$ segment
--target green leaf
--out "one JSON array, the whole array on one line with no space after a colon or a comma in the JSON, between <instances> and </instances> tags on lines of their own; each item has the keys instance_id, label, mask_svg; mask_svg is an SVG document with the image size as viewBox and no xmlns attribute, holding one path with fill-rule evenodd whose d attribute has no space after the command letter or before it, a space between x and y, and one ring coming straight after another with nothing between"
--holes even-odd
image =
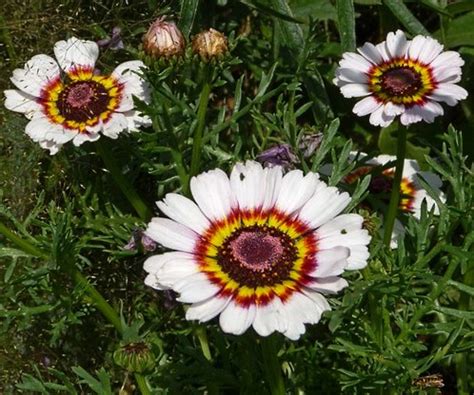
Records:
<instances>
[{"instance_id":1,"label":"green leaf","mask_svg":"<svg viewBox=\"0 0 474 395\"><path fill-rule=\"evenodd\" d=\"M464 0L466 1L461 1L453 3L447 5L446 10L451 14L458 14L463 13L469 11L474 11L474 2L471 0Z\"/></svg>"},{"instance_id":2,"label":"green leaf","mask_svg":"<svg viewBox=\"0 0 474 395\"><path fill-rule=\"evenodd\" d=\"M470 311L460 310L452 308L442 307L437 307L435 310L444 314L456 317L458 318L471 320L474 319L474 312Z\"/></svg>"},{"instance_id":3,"label":"green leaf","mask_svg":"<svg viewBox=\"0 0 474 395\"><path fill-rule=\"evenodd\" d=\"M409 32L414 35L422 34L425 35L430 35L430 34L420 21L414 16L404 3L403 0L384 0L383 2L384 4L407 30Z\"/></svg>"},{"instance_id":4,"label":"green leaf","mask_svg":"<svg viewBox=\"0 0 474 395\"><path fill-rule=\"evenodd\" d=\"M474 287L469 286L465 284L452 280L450 280L449 279L448 284L453 286L460 290L461 291L466 293L471 296L474 296Z\"/></svg>"},{"instance_id":5,"label":"green leaf","mask_svg":"<svg viewBox=\"0 0 474 395\"><path fill-rule=\"evenodd\" d=\"M181 8L179 21L178 25L185 37L188 38L191 33L198 8L199 4L199 0L181 0Z\"/></svg>"},{"instance_id":6,"label":"green leaf","mask_svg":"<svg viewBox=\"0 0 474 395\"><path fill-rule=\"evenodd\" d=\"M356 47L355 19L355 14L353 0L337 0L336 2L338 22L338 26L341 43L343 51L354 51Z\"/></svg>"},{"instance_id":7,"label":"green leaf","mask_svg":"<svg viewBox=\"0 0 474 395\"><path fill-rule=\"evenodd\" d=\"M0 250L0 257L8 257L12 258L27 257L32 257L34 256L23 251L18 249L5 247L1 247Z\"/></svg>"},{"instance_id":8,"label":"green leaf","mask_svg":"<svg viewBox=\"0 0 474 395\"><path fill-rule=\"evenodd\" d=\"M456 47L464 45L469 46L474 46L474 29L472 29L474 22L474 12L470 12L450 21L445 29L444 36L445 41L444 43L448 48ZM443 37L440 30L434 33L434 37L441 39Z\"/></svg>"},{"instance_id":9,"label":"green leaf","mask_svg":"<svg viewBox=\"0 0 474 395\"><path fill-rule=\"evenodd\" d=\"M337 14L336 9L330 0L295 0L290 2L291 8L294 14L297 18L307 20L311 19L323 21L326 20L337 20Z\"/></svg>"}]
</instances>

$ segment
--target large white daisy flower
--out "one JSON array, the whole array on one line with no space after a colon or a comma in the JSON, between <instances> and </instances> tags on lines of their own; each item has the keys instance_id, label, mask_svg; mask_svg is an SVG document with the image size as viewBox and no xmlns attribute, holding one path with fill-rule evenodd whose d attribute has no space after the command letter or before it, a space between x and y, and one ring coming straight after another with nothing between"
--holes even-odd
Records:
<instances>
[{"instance_id":1,"label":"large white daisy flower","mask_svg":"<svg viewBox=\"0 0 474 395\"><path fill-rule=\"evenodd\" d=\"M431 172L421 170L416 160L409 159L405 159L400 187L400 198L399 209L404 212L410 213L418 220L421 216L421 206L425 200L428 210L433 210L434 214L439 214L439 208L436 202L427 192L423 187L420 181L420 176L426 181L437 195L441 201L445 200L444 194L441 190L442 182L439 176ZM384 155L380 155L364 162L362 166L357 168L343 179L347 183L353 183L362 176L371 173L372 177L369 189L371 196L375 197L380 196L388 202L392 188L393 179L395 172L395 167L386 168L380 172L376 168L381 168L391 162L395 163L397 156ZM397 220L392 234L391 247L396 249L398 238L402 237L405 232L402 223ZM367 154L352 152L350 159L353 160L357 157L364 158Z\"/></svg>"},{"instance_id":2,"label":"large white daisy flower","mask_svg":"<svg viewBox=\"0 0 474 395\"><path fill-rule=\"evenodd\" d=\"M186 318L190 320L208 321L220 314L219 320L222 331L238 335L244 333L251 325L261 337L277 331L292 339L298 339L305 331L305 323L318 323L323 312L331 308L322 293L335 294L349 284L338 276L345 270L359 269L366 266L369 255L367 247L370 240L367 230L362 229L363 218L356 214L340 214L350 201L349 195L327 185L314 173L303 174L300 170L293 170L283 175L281 167L264 168L256 162L249 161L235 165L229 178L222 170L217 169L192 177L191 192L196 203L178 194L167 194L164 200L157 203L161 211L170 218L153 218L146 231L147 235L165 247L174 251L150 257L143 266L149 274L144 283L158 290L171 289L179 294L179 301L193 304L187 309Z\"/></svg>"},{"instance_id":3,"label":"large white daisy flower","mask_svg":"<svg viewBox=\"0 0 474 395\"><path fill-rule=\"evenodd\" d=\"M73 37L66 41L58 41L53 48L56 60L49 56L42 54L35 56L25 64L24 68L14 70L11 80L18 90L5 90L5 108L22 113L30 120L26 127L26 132L31 138L53 154L57 153L61 146L71 140L77 146L86 141L96 141L101 133L111 138L117 138L118 134L125 130L134 131L143 125L151 123L148 117L139 114L134 108L133 95L147 103L149 99L148 85L137 73L144 67L142 61L129 61L121 64L109 75L98 74L94 68L99 52L96 42L81 40Z\"/></svg>"},{"instance_id":4,"label":"large white daisy flower","mask_svg":"<svg viewBox=\"0 0 474 395\"><path fill-rule=\"evenodd\" d=\"M461 80L461 67L465 64L458 53L453 51L443 52L443 45L433 38L419 35L408 41L403 31L387 34L387 40L377 45L366 43L356 50L360 53L344 53L336 72L335 84L340 87L342 94L346 97L366 97L354 105L353 112L361 117L370 114L370 123L376 126L387 127L399 114L402 125L407 125L422 121L432 123L437 115L443 115L444 111L439 102L444 102L451 106L456 105L458 101L466 98L468 94L466 90L455 84Z\"/></svg>"}]
</instances>

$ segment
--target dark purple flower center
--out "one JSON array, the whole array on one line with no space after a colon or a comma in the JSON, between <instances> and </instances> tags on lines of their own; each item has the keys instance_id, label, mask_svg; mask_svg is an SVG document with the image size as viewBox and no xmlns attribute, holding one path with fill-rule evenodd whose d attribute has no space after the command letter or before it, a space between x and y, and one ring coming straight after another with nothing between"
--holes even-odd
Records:
<instances>
[{"instance_id":1,"label":"dark purple flower center","mask_svg":"<svg viewBox=\"0 0 474 395\"><path fill-rule=\"evenodd\" d=\"M410 67L398 67L386 71L381 78L381 84L384 92L392 96L401 96L412 95L419 91L422 86L420 74Z\"/></svg>"},{"instance_id":2,"label":"dark purple flower center","mask_svg":"<svg viewBox=\"0 0 474 395\"><path fill-rule=\"evenodd\" d=\"M242 286L247 286L251 288L255 288L261 286L269 286L280 283L288 278L293 264L297 256L297 251L293 241L288 235L281 231L271 227L254 225L250 227L242 228L235 231L223 244L219 249L218 254L218 262L224 272L228 274L230 278L237 282Z\"/></svg>"},{"instance_id":3,"label":"dark purple flower center","mask_svg":"<svg viewBox=\"0 0 474 395\"><path fill-rule=\"evenodd\" d=\"M280 239L279 238L268 234L257 232L241 232L239 236L230 242L230 246L234 257L236 259L245 267L251 270L258 271L262 271L269 268L276 259L282 254L283 250Z\"/></svg>"},{"instance_id":4,"label":"dark purple flower center","mask_svg":"<svg viewBox=\"0 0 474 395\"><path fill-rule=\"evenodd\" d=\"M108 92L103 85L94 81L78 81L70 84L60 93L57 104L60 114L68 120L79 122L84 122L88 120L93 119L107 110L110 99Z\"/></svg>"},{"instance_id":5,"label":"dark purple flower center","mask_svg":"<svg viewBox=\"0 0 474 395\"><path fill-rule=\"evenodd\" d=\"M369 188L370 192L374 193L375 194L383 193L387 193L391 192L392 188L393 179L383 174L374 175L370 183Z\"/></svg>"}]
</instances>

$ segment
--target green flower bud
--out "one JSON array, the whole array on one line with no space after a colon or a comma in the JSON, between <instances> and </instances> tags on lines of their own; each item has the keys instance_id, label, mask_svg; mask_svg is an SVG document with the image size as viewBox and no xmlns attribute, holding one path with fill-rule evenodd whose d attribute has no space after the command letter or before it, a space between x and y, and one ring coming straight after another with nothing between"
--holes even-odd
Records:
<instances>
[{"instance_id":1,"label":"green flower bud","mask_svg":"<svg viewBox=\"0 0 474 395\"><path fill-rule=\"evenodd\" d=\"M151 349L145 342L140 341L138 342L128 343L122 346L114 352L113 356L115 363L130 372L137 373L145 373L151 371L155 365L155 357Z\"/></svg>"}]
</instances>

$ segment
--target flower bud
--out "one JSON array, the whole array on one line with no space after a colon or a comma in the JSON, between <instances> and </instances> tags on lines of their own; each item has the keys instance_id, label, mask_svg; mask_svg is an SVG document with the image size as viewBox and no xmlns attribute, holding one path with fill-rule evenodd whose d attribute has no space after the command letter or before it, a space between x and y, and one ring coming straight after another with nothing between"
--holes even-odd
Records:
<instances>
[{"instance_id":1,"label":"flower bud","mask_svg":"<svg viewBox=\"0 0 474 395\"><path fill-rule=\"evenodd\" d=\"M264 151L255 158L266 167L281 166L285 169L291 168L294 164L298 163L298 159L294 153L290 145L286 144L279 144L281 145L274 146Z\"/></svg>"},{"instance_id":2,"label":"flower bud","mask_svg":"<svg viewBox=\"0 0 474 395\"><path fill-rule=\"evenodd\" d=\"M113 356L115 363L130 372L137 373L144 373L152 370L155 365L155 357L149 346L143 341L128 343L122 346L114 352Z\"/></svg>"},{"instance_id":3,"label":"flower bud","mask_svg":"<svg viewBox=\"0 0 474 395\"><path fill-rule=\"evenodd\" d=\"M173 21L165 21L165 17L160 17L151 25L148 31L143 38L143 46L145 53L155 58L159 58L163 57L168 58L175 56L179 56L183 54L185 49L185 40L181 32Z\"/></svg>"},{"instance_id":4,"label":"flower bud","mask_svg":"<svg viewBox=\"0 0 474 395\"><path fill-rule=\"evenodd\" d=\"M194 53L199 55L202 59L207 60L221 56L227 52L228 48L227 43L227 39L224 34L212 28L207 31L200 32L200 33L193 37L192 44L192 49Z\"/></svg>"}]
</instances>

